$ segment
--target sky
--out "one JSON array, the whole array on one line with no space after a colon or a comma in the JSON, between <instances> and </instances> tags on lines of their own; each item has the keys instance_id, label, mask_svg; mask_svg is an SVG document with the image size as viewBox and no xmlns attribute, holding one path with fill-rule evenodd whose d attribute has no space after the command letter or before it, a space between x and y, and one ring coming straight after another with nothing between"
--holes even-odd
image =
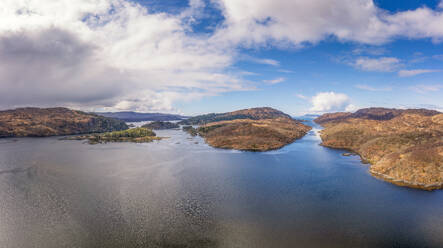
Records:
<instances>
[{"instance_id":1,"label":"sky","mask_svg":"<svg viewBox=\"0 0 443 248\"><path fill-rule=\"evenodd\" d=\"M191 115L213 112L224 112L253 107L270 106L293 115L355 110L368 107L421 108L443 110L443 1L391 0L123 0L1 0L0 5L0 109L30 106L46 107L61 106L88 111L128 111L177 113Z\"/></svg>"}]
</instances>

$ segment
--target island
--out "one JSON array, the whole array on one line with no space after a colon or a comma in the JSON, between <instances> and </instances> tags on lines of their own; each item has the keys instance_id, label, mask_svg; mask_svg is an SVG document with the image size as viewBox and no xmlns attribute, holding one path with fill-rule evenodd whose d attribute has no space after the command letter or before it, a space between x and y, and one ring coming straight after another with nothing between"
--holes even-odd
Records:
<instances>
[{"instance_id":1,"label":"island","mask_svg":"<svg viewBox=\"0 0 443 248\"><path fill-rule=\"evenodd\" d=\"M180 124L189 125L182 128L192 135L200 135L205 139L206 143L213 147L227 149L231 149L249 151L265 151L278 149L304 136L312 127L305 125L286 114L278 110L267 107L262 108L254 108L219 114L210 114L192 117L186 120L181 121ZM199 125L196 129L190 125Z\"/></svg>"},{"instance_id":2,"label":"island","mask_svg":"<svg viewBox=\"0 0 443 248\"><path fill-rule=\"evenodd\" d=\"M325 114L315 119L316 123L321 124L324 128L320 133L323 146L334 148L345 149L358 154L362 160L371 164L370 173L374 176L397 185L428 190L443 189L443 114L435 110L419 109L404 109L368 108L359 110L354 113L339 113Z\"/></svg>"},{"instance_id":3,"label":"island","mask_svg":"<svg viewBox=\"0 0 443 248\"><path fill-rule=\"evenodd\" d=\"M151 142L155 140L159 140L163 138L157 137L155 133L151 129L140 127L137 128L135 128L119 131L108 132L102 133L92 134L76 136L71 136L63 138L65 140L88 140L89 144L95 144L113 142L125 142L144 143Z\"/></svg>"},{"instance_id":4,"label":"island","mask_svg":"<svg viewBox=\"0 0 443 248\"><path fill-rule=\"evenodd\" d=\"M41 137L63 135L81 134L88 133L96 133L122 130L129 129L124 121L118 120L80 111L60 107L52 108L19 108L11 110L0 111L0 137Z\"/></svg>"},{"instance_id":5,"label":"island","mask_svg":"<svg viewBox=\"0 0 443 248\"><path fill-rule=\"evenodd\" d=\"M142 126L142 127L148 128L154 130L160 130L171 129L175 129L180 127L177 123L161 121L156 121L149 123Z\"/></svg>"}]
</instances>

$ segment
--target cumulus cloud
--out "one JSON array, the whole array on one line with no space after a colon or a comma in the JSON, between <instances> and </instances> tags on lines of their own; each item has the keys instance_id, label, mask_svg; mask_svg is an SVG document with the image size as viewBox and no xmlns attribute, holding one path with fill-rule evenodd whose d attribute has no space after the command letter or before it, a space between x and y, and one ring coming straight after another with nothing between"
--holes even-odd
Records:
<instances>
[{"instance_id":1,"label":"cumulus cloud","mask_svg":"<svg viewBox=\"0 0 443 248\"><path fill-rule=\"evenodd\" d=\"M402 77L409 77L421 74L436 72L439 72L440 70L422 69L415 69L413 70L400 70L398 73L399 76Z\"/></svg>"},{"instance_id":2,"label":"cumulus cloud","mask_svg":"<svg viewBox=\"0 0 443 248\"><path fill-rule=\"evenodd\" d=\"M409 11L389 13L378 8L372 0L271 0L211 0L221 11L224 18L212 33L198 34L193 32L192 25L205 15L201 12L207 2L199 0L192 0L189 7L175 14L157 12L128 0L29 0L25 1L1 0L0 5L0 108L28 105L59 105L94 109L98 108L110 110L127 109L142 111L174 111L174 102L191 100L224 92L255 89L232 66L239 58L240 47L259 47L263 46L296 47L334 37L340 41L348 41L367 44L381 44L397 37L416 38L429 38L436 42L443 40L443 9L434 10L424 7ZM386 57L375 59L361 57L356 62L357 67L364 70L392 71L399 63L398 59ZM254 62L275 66L279 66L279 61L259 58Z\"/></svg>"},{"instance_id":3,"label":"cumulus cloud","mask_svg":"<svg viewBox=\"0 0 443 248\"><path fill-rule=\"evenodd\" d=\"M355 63L353 64L356 68L367 71L371 71L390 72L398 69L400 65L400 60L396 58L392 57L371 58L365 57L361 57L356 59Z\"/></svg>"},{"instance_id":4,"label":"cumulus cloud","mask_svg":"<svg viewBox=\"0 0 443 248\"><path fill-rule=\"evenodd\" d=\"M276 78L271 80L264 80L262 81L268 84L277 84L285 81L285 78L281 77L278 77L280 78Z\"/></svg>"},{"instance_id":5,"label":"cumulus cloud","mask_svg":"<svg viewBox=\"0 0 443 248\"><path fill-rule=\"evenodd\" d=\"M342 41L351 41L369 44L379 44L387 42L396 37L417 38L430 38L436 42L442 41L443 31L440 26L443 21L443 13L441 9L433 10L424 6L415 10L399 12L393 14L379 8L374 4L373 0L294 0L290 1L284 0L214 0L221 6L226 20L224 28L219 30L218 38L235 43L241 43L246 46L253 46L274 43L284 46L302 46L306 42L315 43L332 36Z\"/></svg>"},{"instance_id":6,"label":"cumulus cloud","mask_svg":"<svg viewBox=\"0 0 443 248\"><path fill-rule=\"evenodd\" d=\"M190 100L223 92L253 89L240 76L228 68L232 65L235 52L232 48L210 43L207 37L189 34L187 23L194 10L198 9L200 1L194 1L190 8L176 16L162 13L152 13L146 8L132 2L121 0L89 0L67 1L35 0L24 1L6 0L0 2L0 108L28 105L60 105L84 108L129 109L143 111L157 110L162 111L174 111L173 103L178 100Z\"/></svg>"},{"instance_id":7,"label":"cumulus cloud","mask_svg":"<svg viewBox=\"0 0 443 248\"><path fill-rule=\"evenodd\" d=\"M309 111L317 112L321 112L342 111L352 111L356 110L356 107L350 103L350 99L347 95L342 93L328 92L321 92L313 96L311 100L312 106Z\"/></svg>"}]
</instances>

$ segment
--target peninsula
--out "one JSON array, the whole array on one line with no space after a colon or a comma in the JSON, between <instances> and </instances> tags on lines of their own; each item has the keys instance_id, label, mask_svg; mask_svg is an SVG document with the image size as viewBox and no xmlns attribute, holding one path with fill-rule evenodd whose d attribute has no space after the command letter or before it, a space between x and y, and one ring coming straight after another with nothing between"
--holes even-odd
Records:
<instances>
[{"instance_id":1,"label":"peninsula","mask_svg":"<svg viewBox=\"0 0 443 248\"><path fill-rule=\"evenodd\" d=\"M219 114L210 114L193 117L181 122L184 125L200 125L197 129L191 126L187 126L183 129L193 135L201 135L209 145L219 148L240 150L253 151L265 151L277 149L293 142L297 139L302 137L312 128L292 118L288 115L272 108L265 107L263 108L254 108Z\"/></svg>"},{"instance_id":2,"label":"peninsula","mask_svg":"<svg viewBox=\"0 0 443 248\"><path fill-rule=\"evenodd\" d=\"M321 124L325 129L321 131L322 145L327 147L345 149L352 151L360 155L363 160L371 164L370 171L372 175L397 185L428 190L439 189L443 188L443 114L437 111L422 109L406 109L369 108L359 110L354 113L339 113L325 114L315 119L316 123Z\"/></svg>"}]
</instances>

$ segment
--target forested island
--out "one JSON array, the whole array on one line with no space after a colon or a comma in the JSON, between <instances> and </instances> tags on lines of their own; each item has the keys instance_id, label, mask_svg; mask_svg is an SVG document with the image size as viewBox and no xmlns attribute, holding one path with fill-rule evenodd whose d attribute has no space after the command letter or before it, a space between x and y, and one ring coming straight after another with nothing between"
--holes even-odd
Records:
<instances>
[{"instance_id":1,"label":"forested island","mask_svg":"<svg viewBox=\"0 0 443 248\"><path fill-rule=\"evenodd\" d=\"M65 140L88 140L89 144L93 144L113 142L125 142L144 143L151 142L155 140L159 140L163 138L157 137L155 133L151 129L140 127L136 128L126 130L109 132L92 134L76 136L72 136L63 138Z\"/></svg>"}]
</instances>

